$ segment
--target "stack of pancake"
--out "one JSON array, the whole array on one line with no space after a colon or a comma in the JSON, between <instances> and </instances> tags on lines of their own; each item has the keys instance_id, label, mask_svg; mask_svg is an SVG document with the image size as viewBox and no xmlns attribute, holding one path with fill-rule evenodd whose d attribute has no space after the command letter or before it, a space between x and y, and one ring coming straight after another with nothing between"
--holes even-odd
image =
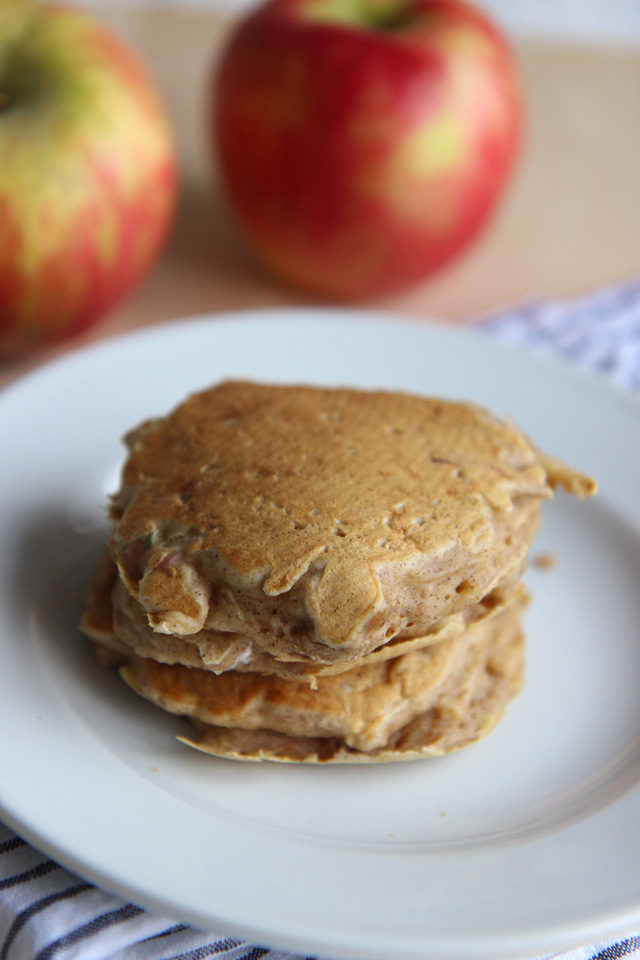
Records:
<instances>
[{"instance_id":1,"label":"stack of pancake","mask_svg":"<svg viewBox=\"0 0 640 960\"><path fill-rule=\"evenodd\" d=\"M382 761L441 755L477 740L492 728L521 684L523 663L522 612L528 599L521 579L543 501L558 484L581 497L595 492L594 481L543 455L514 426L473 405L395 393L227 382L189 398L165 418L145 422L126 437L129 453L110 511L113 532L108 551L90 590L82 625L102 662L118 665L123 679L137 692L164 709L193 719L195 733L183 741L213 755L238 759L325 762Z\"/></svg>"}]
</instances>

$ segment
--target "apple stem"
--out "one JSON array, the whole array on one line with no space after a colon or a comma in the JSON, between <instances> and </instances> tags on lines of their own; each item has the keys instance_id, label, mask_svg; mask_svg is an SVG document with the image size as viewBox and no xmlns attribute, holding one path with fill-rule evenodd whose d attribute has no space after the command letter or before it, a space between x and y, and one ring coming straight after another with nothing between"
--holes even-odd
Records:
<instances>
[{"instance_id":1,"label":"apple stem","mask_svg":"<svg viewBox=\"0 0 640 960\"><path fill-rule=\"evenodd\" d=\"M9 95L4 92L0 90L0 111L9 104Z\"/></svg>"}]
</instances>

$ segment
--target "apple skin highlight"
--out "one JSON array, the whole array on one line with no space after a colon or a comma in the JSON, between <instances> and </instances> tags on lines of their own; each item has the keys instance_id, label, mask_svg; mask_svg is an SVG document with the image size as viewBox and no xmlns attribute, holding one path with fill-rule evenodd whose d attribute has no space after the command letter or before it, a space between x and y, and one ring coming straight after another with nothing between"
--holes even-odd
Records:
<instances>
[{"instance_id":1,"label":"apple skin highlight","mask_svg":"<svg viewBox=\"0 0 640 960\"><path fill-rule=\"evenodd\" d=\"M35 4L28 0L4 0L0 29L0 356L11 356L84 330L131 291L151 267L168 233L175 203L177 177L172 142L165 113L152 81L137 55L117 37L81 12L55 4Z\"/></svg>"},{"instance_id":2,"label":"apple skin highlight","mask_svg":"<svg viewBox=\"0 0 640 960\"><path fill-rule=\"evenodd\" d=\"M423 278L446 263L475 237L492 213L513 169L521 140L522 114L516 67L508 42L484 15L457 0L389 0L381 6L345 0L270 0L240 23L213 78L212 137L229 203L259 257L283 279L332 297L351 299L385 293Z\"/></svg>"}]
</instances>

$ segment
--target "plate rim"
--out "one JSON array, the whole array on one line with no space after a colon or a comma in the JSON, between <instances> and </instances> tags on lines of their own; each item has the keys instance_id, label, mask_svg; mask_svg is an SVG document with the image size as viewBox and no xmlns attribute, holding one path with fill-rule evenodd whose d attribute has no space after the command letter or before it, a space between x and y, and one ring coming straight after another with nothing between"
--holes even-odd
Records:
<instances>
[{"instance_id":1,"label":"plate rim","mask_svg":"<svg viewBox=\"0 0 640 960\"><path fill-rule=\"evenodd\" d=\"M6 396L24 388L33 381L69 364L73 365L85 355L93 355L150 338L220 325L227 326L256 321L261 324L275 320L279 323L308 324L338 323L343 326L354 322L387 326L399 324L417 330L424 330L442 337L463 342L471 338L478 344L484 344L515 356L523 356L537 364L550 367L606 393L622 397L636 406L640 406L640 395L633 389L578 361L572 361L561 355L555 355L536 345L513 341L485 327L490 317L470 320L448 320L431 315L397 312L382 307L350 306L339 307L329 306L289 305L282 306L233 309L190 314L182 318L164 319L143 327L135 327L86 342L70 343L62 354L46 355L33 367L28 369L0 388L0 405ZM347 319L338 321L337 315L346 315Z\"/></svg>"}]
</instances>

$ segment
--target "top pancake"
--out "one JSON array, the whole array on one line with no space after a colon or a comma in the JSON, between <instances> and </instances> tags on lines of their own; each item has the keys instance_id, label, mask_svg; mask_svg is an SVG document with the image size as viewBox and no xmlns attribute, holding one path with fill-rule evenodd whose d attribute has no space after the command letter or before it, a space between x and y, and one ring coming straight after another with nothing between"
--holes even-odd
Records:
<instances>
[{"instance_id":1,"label":"top pancake","mask_svg":"<svg viewBox=\"0 0 640 960\"><path fill-rule=\"evenodd\" d=\"M594 492L595 483L554 461L548 462L517 429L473 405L393 393L228 382L191 397L165 418L146 422L127 437L130 452L112 508L114 553L123 582L145 611L154 631L184 637L206 628L258 636L264 649L312 656L322 646L345 658L356 657L396 636L418 635L436 620L468 607L521 568L536 522L538 504L559 483L581 496Z\"/></svg>"}]
</instances>

